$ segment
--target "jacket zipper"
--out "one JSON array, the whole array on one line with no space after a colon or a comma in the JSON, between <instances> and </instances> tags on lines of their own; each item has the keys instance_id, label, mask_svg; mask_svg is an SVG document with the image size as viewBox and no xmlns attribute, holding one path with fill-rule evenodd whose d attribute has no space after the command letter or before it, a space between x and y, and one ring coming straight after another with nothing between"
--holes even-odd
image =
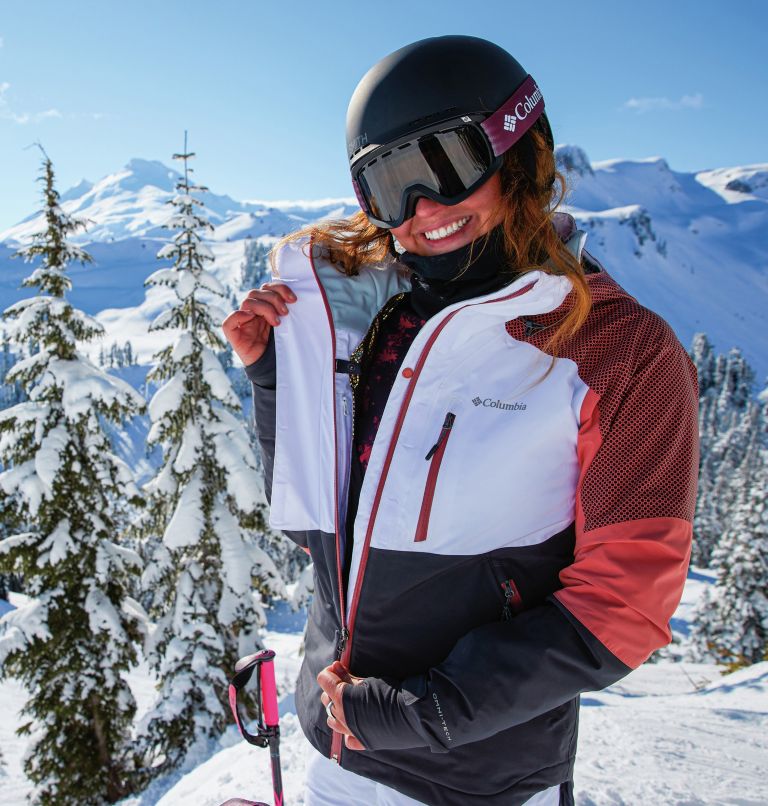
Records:
<instances>
[{"instance_id":1,"label":"jacket zipper","mask_svg":"<svg viewBox=\"0 0 768 806\"><path fill-rule=\"evenodd\" d=\"M425 457L430 463L422 502L415 534L414 542L426 541L429 522L436 484L442 460L455 419L455 414L448 412L446 416L436 443L432 447Z\"/></svg>"},{"instance_id":2,"label":"jacket zipper","mask_svg":"<svg viewBox=\"0 0 768 806\"><path fill-rule=\"evenodd\" d=\"M522 599L516 586L513 579L508 579L500 583L505 597L505 602L502 614L502 620L507 621L511 620L515 613L519 610L522 603Z\"/></svg>"},{"instance_id":3,"label":"jacket zipper","mask_svg":"<svg viewBox=\"0 0 768 806\"><path fill-rule=\"evenodd\" d=\"M448 314L437 326L422 349L405 392L387 450L383 467L377 486L367 528L355 585L350 605L349 619L347 623L347 635L344 641L340 661L345 668L349 669L357 607L369 552L372 533L384 486L396 445L415 386L428 355L437 337L456 314L466 306L462 306ZM342 735L334 731L331 748L331 759L340 764L342 741ZM511 294L482 304L505 301L524 294L536 285L535 280ZM335 334L334 336L334 355L335 353Z\"/></svg>"},{"instance_id":4,"label":"jacket zipper","mask_svg":"<svg viewBox=\"0 0 768 806\"><path fill-rule=\"evenodd\" d=\"M338 450L335 389L334 385L333 416L334 440L334 460L335 532L337 579L340 613L340 628L336 645L337 657L341 657L345 650L349 634L346 619L345 599L343 585L343 558L341 554L341 542L339 516L338 464ZM310 241L309 257L311 267L325 307L331 336L333 361L332 370L335 378L336 364L336 339L333 319L325 290L317 273L314 262L314 244ZM331 758L339 764L341 751L341 735L334 732L332 744ZM337 735L340 740L337 744L336 740Z\"/></svg>"}]
</instances>

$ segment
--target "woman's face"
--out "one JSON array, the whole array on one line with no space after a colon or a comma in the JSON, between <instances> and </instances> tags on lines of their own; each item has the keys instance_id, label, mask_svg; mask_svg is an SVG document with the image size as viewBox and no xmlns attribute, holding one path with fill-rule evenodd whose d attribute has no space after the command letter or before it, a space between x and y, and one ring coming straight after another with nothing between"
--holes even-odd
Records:
<instances>
[{"instance_id":1,"label":"woman's face","mask_svg":"<svg viewBox=\"0 0 768 806\"><path fill-rule=\"evenodd\" d=\"M493 229L502 219L500 174L497 170L481 187L465 200L455 205L447 206L425 197L418 199L415 209L415 215L391 231L399 243L408 251L414 254L428 256L450 252L468 244Z\"/></svg>"}]
</instances>

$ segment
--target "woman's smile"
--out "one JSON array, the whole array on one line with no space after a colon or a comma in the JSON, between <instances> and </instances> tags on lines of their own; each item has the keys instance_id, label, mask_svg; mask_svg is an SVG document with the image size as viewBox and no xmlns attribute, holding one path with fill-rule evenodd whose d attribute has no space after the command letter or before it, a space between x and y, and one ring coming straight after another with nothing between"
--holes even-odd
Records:
<instances>
[{"instance_id":1,"label":"woman's smile","mask_svg":"<svg viewBox=\"0 0 768 806\"><path fill-rule=\"evenodd\" d=\"M456 205L445 205L426 197L420 198L416 204L414 216L390 231L401 246L411 253L425 256L442 254L456 250L484 235L499 223L502 216L500 175L496 172L470 196Z\"/></svg>"}]
</instances>

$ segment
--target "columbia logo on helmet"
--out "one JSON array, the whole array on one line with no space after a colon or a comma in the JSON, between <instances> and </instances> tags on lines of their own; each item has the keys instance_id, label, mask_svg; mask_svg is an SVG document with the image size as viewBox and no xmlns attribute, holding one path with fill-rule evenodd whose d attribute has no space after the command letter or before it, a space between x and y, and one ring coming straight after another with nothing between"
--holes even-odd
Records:
<instances>
[{"instance_id":1,"label":"columbia logo on helmet","mask_svg":"<svg viewBox=\"0 0 768 806\"><path fill-rule=\"evenodd\" d=\"M535 90L531 96L525 95L523 101L518 101L514 108L514 114L508 113L504 115L504 122L503 126L504 130L514 132L518 121L522 121L526 119L542 101L543 97L541 92L537 85L535 85Z\"/></svg>"}]
</instances>

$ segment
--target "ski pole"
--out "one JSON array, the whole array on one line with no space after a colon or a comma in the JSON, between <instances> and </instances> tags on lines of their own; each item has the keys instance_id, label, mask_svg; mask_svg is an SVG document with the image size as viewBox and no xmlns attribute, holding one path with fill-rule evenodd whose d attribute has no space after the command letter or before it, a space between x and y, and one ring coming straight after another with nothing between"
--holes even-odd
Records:
<instances>
[{"instance_id":1,"label":"ski pole","mask_svg":"<svg viewBox=\"0 0 768 806\"><path fill-rule=\"evenodd\" d=\"M269 746L274 796L274 806L284 806L279 751L279 720L274 665L275 652L271 650L264 650L240 659L235 666L235 674L229 684L229 702L235 721L242 736L248 743L261 747ZM256 686L257 708L257 734L249 733L238 707L237 696L252 677L254 670L257 670ZM267 804L236 798L225 802L222 806L267 806Z\"/></svg>"}]
</instances>

